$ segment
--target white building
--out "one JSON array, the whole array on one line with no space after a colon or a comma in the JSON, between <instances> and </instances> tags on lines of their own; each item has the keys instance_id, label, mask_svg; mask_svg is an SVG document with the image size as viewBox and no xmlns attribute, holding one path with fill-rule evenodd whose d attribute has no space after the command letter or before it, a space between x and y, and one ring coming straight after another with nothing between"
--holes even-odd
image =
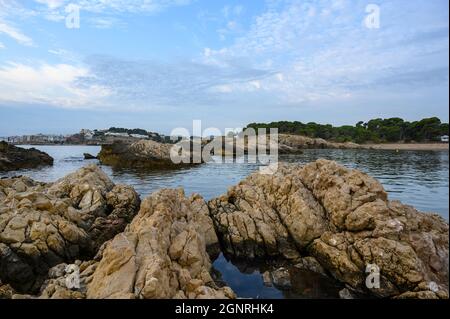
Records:
<instances>
[{"instance_id":1,"label":"white building","mask_svg":"<svg viewBox=\"0 0 450 319\"><path fill-rule=\"evenodd\" d=\"M148 139L148 136L147 135L135 134L130 134L131 137L139 139Z\"/></svg>"},{"instance_id":2,"label":"white building","mask_svg":"<svg viewBox=\"0 0 450 319\"><path fill-rule=\"evenodd\" d=\"M441 142L448 143L449 143L449 136L447 135L443 135L445 136L441 136Z\"/></svg>"},{"instance_id":3,"label":"white building","mask_svg":"<svg viewBox=\"0 0 450 319\"><path fill-rule=\"evenodd\" d=\"M80 135L84 136L85 139L90 140L94 137L94 134L91 130L87 129L83 129L80 131Z\"/></svg>"}]
</instances>

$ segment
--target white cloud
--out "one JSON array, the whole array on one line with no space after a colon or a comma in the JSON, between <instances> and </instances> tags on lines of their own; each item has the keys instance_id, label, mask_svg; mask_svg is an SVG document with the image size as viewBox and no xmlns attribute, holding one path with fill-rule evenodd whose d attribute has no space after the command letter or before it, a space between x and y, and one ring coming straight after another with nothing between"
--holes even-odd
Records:
<instances>
[{"instance_id":1,"label":"white cloud","mask_svg":"<svg viewBox=\"0 0 450 319\"><path fill-rule=\"evenodd\" d=\"M55 9L60 7L67 1L65 0L35 0L37 3L44 4L50 9Z\"/></svg>"},{"instance_id":2,"label":"white cloud","mask_svg":"<svg viewBox=\"0 0 450 319\"><path fill-rule=\"evenodd\" d=\"M8 63L0 67L0 101L31 104L43 104L69 108L90 107L88 108L104 105L104 98L108 97L111 93L107 88L97 85L82 86L77 83L79 79L90 75L89 71L86 67L81 67L65 64L55 64L57 65L44 64L34 67L28 65L13 63Z\"/></svg>"},{"instance_id":3,"label":"white cloud","mask_svg":"<svg viewBox=\"0 0 450 319\"><path fill-rule=\"evenodd\" d=\"M123 25L123 23L118 19L110 17L100 17L96 18L93 18L89 19L90 24L96 28L101 29L109 29L113 27Z\"/></svg>"},{"instance_id":4,"label":"white cloud","mask_svg":"<svg viewBox=\"0 0 450 319\"><path fill-rule=\"evenodd\" d=\"M78 5L82 11L101 13L152 13L161 11L173 6L181 6L190 4L191 0L132 0L134 1L126 0L70 0L72 1L64 0L34 0L38 3L46 5L51 10L60 10L65 5L69 3Z\"/></svg>"},{"instance_id":5,"label":"white cloud","mask_svg":"<svg viewBox=\"0 0 450 319\"><path fill-rule=\"evenodd\" d=\"M404 91L412 86L434 85L448 82L443 75L448 68L448 64L442 55L448 54L448 24L441 13L437 19L439 5L433 6L426 5L424 14L424 2L413 3L406 13L390 2L384 2L382 6L383 21L388 21L380 29L375 31L364 28L365 6L363 2L344 0L306 2L292 0L290 1L273 1L266 11L255 18L247 32L237 38L231 46L214 49L209 48L204 50L204 61L218 65L230 64L234 60L246 60L250 67L271 70L276 75L258 80L258 86L251 82L246 84L230 85L229 91L240 93L256 90L270 92L272 101L283 101L289 104L296 104L324 99L348 99L376 87L383 92L394 90ZM232 10L226 6L222 11L225 17L230 18ZM433 15L437 18L426 24L416 24ZM220 35L224 35L229 28L218 31Z\"/></svg>"},{"instance_id":6,"label":"white cloud","mask_svg":"<svg viewBox=\"0 0 450 319\"><path fill-rule=\"evenodd\" d=\"M32 46L33 44L33 40L29 37L24 34L18 29L4 22L0 21L0 34L3 33L17 41L19 43L26 46Z\"/></svg>"}]
</instances>

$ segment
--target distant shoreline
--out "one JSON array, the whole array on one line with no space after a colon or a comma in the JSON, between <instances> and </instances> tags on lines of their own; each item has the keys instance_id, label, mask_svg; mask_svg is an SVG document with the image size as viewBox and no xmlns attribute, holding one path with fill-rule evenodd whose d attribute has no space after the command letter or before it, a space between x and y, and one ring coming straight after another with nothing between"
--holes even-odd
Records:
<instances>
[{"instance_id":1,"label":"distant shoreline","mask_svg":"<svg viewBox=\"0 0 450 319\"><path fill-rule=\"evenodd\" d=\"M363 149L386 150L398 150L421 151L449 151L449 143L378 143L376 144L372 143L369 144L359 144ZM17 146L25 145L30 146L100 146L103 144L73 144L66 143L62 144L14 144Z\"/></svg>"},{"instance_id":2,"label":"distant shoreline","mask_svg":"<svg viewBox=\"0 0 450 319\"><path fill-rule=\"evenodd\" d=\"M384 143L382 144L362 144L362 146L378 150L401 150L422 151L442 151L449 150L449 143Z\"/></svg>"}]
</instances>

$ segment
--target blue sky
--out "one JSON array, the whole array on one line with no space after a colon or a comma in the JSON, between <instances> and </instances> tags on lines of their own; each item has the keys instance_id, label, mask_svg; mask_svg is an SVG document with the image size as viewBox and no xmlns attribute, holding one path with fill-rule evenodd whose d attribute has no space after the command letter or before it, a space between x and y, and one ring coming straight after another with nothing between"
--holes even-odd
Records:
<instances>
[{"instance_id":1,"label":"blue sky","mask_svg":"<svg viewBox=\"0 0 450 319\"><path fill-rule=\"evenodd\" d=\"M448 122L449 20L448 0L309 0L130 0L0 0L0 135L42 133L71 133L83 128L106 128L112 126L137 127L168 133L175 127L190 128L194 119L202 119L204 128L211 126L221 129L242 127L249 122L283 120L313 121L338 125L349 124L373 118L398 116L411 120L435 115ZM364 20L370 13L365 8L374 3L379 9L379 28L368 28ZM79 28L68 28L66 21L74 4L80 9Z\"/></svg>"}]
</instances>

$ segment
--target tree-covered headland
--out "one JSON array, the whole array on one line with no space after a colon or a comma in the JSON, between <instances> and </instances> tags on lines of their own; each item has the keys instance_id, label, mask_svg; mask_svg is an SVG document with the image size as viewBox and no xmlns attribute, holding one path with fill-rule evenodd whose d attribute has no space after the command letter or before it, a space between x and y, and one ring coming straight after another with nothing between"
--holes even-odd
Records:
<instances>
[{"instance_id":1,"label":"tree-covered headland","mask_svg":"<svg viewBox=\"0 0 450 319\"><path fill-rule=\"evenodd\" d=\"M440 119L436 117L422 119L419 121L408 122L400 118L374 119L367 122L361 121L354 126L349 125L339 126L333 126L329 124L320 124L312 122L309 123L283 121L268 123L251 123L246 127L255 129L262 128L278 128L279 134L292 134L301 135L313 138L321 138L332 141L341 142L372 143L395 142L437 142L441 140L441 136L449 134L449 123L442 123Z\"/></svg>"}]
</instances>

